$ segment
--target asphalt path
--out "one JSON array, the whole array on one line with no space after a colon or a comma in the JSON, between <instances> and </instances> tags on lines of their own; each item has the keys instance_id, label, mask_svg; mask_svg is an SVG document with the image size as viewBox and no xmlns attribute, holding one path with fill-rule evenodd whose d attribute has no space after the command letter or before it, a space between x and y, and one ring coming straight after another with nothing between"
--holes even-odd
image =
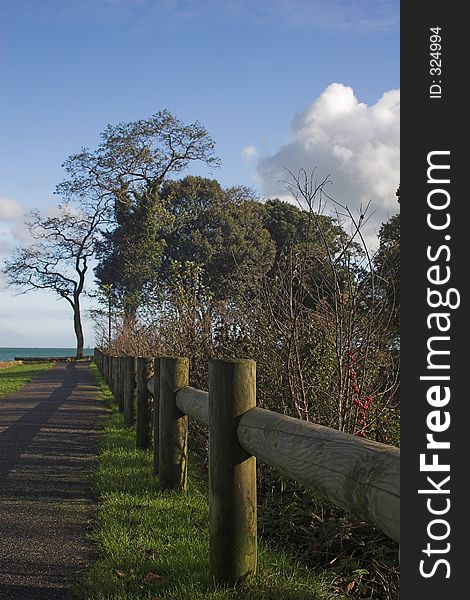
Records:
<instances>
[{"instance_id":1,"label":"asphalt path","mask_svg":"<svg viewBox=\"0 0 470 600\"><path fill-rule=\"evenodd\" d=\"M77 582L82 571L94 560L94 549L88 538L95 516L96 500L93 496L89 474L95 466L99 440L99 421L106 411L98 398L97 382L86 363L76 362L56 365L25 386L18 392L0 400L0 599L17 600L65 600L77 596Z\"/></svg>"}]
</instances>

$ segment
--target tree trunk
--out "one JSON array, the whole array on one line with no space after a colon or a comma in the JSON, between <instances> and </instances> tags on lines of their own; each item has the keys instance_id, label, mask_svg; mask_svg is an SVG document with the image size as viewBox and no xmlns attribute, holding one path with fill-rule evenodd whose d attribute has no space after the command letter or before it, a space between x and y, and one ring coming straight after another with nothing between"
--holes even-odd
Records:
<instances>
[{"instance_id":1,"label":"tree trunk","mask_svg":"<svg viewBox=\"0 0 470 600\"><path fill-rule=\"evenodd\" d=\"M75 297L74 308L73 306L74 314L74 330L76 337L77 343L76 354L76 358L79 359L83 358L84 354L83 355L84 343L84 338L82 326L79 299Z\"/></svg>"}]
</instances>

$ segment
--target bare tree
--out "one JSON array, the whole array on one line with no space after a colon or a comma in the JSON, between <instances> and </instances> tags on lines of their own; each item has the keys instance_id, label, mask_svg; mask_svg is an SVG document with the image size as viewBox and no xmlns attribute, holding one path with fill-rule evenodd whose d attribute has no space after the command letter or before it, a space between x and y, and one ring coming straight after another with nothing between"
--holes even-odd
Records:
<instances>
[{"instance_id":1,"label":"bare tree","mask_svg":"<svg viewBox=\"0 0 470 600\"><path fill-rule=\"evenodd\" d=\"M364 436L367 427L376 426L392 402L398 385L398 368L395 354L391 348L392 326L390 315L376 289L378 276L361 230L367 221L369 206L361 207L358 217L354 216L348 207L339 203L327 194L325 188L328 178L319 181L315 180L315 170L309 176L303 169L296 175L289 172L291 179L284 183L301 209L307 211L309 218L309 225L316 232L323 250L323 260L328 277L321 287L329 289L328 301L318 295L318 289L306 275L314 257L309 255L308 249L300 253L296 268L298 293L292 297L292 286L288 276L284 293L289 300L286 321L292 334L292 351L295 361L297 385L302 393L297 395L303 401L296 403L297 413L299 403L303 411L308 410L305 377L298 345L297 329L304 320L303 315L315 318L317 325L323 325L326 336L331 336L333 355L331 380L336 384L324 394L327 403L335 407L336 423L331 424L340 430ZM328 239L321 215L328 200L333 206L338 223L349 223L351 231L344 239L341 247L333 249ZM310 303L315 306L314 312L309 307Z\"/></svg>"},{"instance_id":2,"label":"bare tree","mask_svg":"<svg viewBox=\"0 0 470 600\"><path fill-rule=\"evenodd\" d=\"M28 246L18 248L12 257L5 262L4 272L10 285L19 286L21 294L40 289L51 291L68 302L73 310L73 323L76 340L76 358L83 358L84 339L81 310L81 297L85 290L85 281L90 259L95 254L95 247L100 235L100 227L106 219L107 204L103 200L94 205L82 206L78 209L68 202L59 205L57 215L43 218L38 211L31 212L27 224L33 243Z\"/></svg>"},{"instance_id":3,"label":"bare tree","mask_svg":"<svg viewBox=\"0 0 470 600\"><path fill-rule=\"evenodd\" d=\"M51 290L69 303L73 311L74 330L77 341L77 358L82 357L84 343L80 299L85 290L85 280L91 258L96 255L97 245L103 235L104 224L113 222L116 227L124 227L134 206L145 200L158 198L159 188L166 177L184 170L191 161L201 161L210 166L217 166L220 162L214 154L214 143L203 126L197 122L186 126L165 109L147 119L107 127L101 135L101 142L95 151L85 148L71 156L63 164L68 177L56 187L56 193L66 200L59 205L57 216L44 218L36 211L31 213L28 225L33 242L30 246L20 248L5 264L4 271L10 284L23 288L21 294L36 289ZM108 242L111 246L114 238L108 233ZM136 264L132 266L137 273L141 265Z\"/></svg>"}]
</instances>

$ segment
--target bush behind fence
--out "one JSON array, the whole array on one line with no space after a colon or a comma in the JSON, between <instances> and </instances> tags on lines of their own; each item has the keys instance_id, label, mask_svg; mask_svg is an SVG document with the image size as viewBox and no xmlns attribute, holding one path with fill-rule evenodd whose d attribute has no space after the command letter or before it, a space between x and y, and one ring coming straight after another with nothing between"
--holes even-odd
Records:
<instances>
[{"instance_id":1,"label":"bush behind fence","mask_svg":"<svg viewBox=\"0 0 470 600\"><path fill-rule=\"evenodd\" d=\"M113 356L95 348L94 360L109 385L127 426L136 425L136 444L139 449L150 449L153 441L154 471L162 488L185 492L187 485L188 453L188 416L209 427L209 517L211 570L217 582L233 585L250 578L256 572L257 544L256 458L313 490L325 499L370 523L395 541L399 541L400 501L400 452L398 448L386 445L256 407L256 363L248 359L209 361L208 392L189 386L189 359L181 357L162 357L158 358Z\"/></svg>"}]
</instances>

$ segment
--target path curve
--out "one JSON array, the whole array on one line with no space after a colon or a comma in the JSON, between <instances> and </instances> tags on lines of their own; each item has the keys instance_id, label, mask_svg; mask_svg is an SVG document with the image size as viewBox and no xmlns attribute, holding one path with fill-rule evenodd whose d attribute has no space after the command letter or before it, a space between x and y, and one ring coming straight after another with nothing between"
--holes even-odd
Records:
<instances>
[{"instance_id":1,"label":"path curve","mask_svg":"<svg viewBox=\"0 0 470 600\"><path fill-rule=\"evenodd\" d=\"M95 500L92 493L89 472L95 467L99 441L99 421L106 411L98 397L99 391L96 380L86 363L75 362L66 364L58 364L43 373L16 393L0 400L0 600L65 600L71 597L71 591L79 575L93 559L93 548L87 539L95 514Z\"/></svg>"}]
</instances>

